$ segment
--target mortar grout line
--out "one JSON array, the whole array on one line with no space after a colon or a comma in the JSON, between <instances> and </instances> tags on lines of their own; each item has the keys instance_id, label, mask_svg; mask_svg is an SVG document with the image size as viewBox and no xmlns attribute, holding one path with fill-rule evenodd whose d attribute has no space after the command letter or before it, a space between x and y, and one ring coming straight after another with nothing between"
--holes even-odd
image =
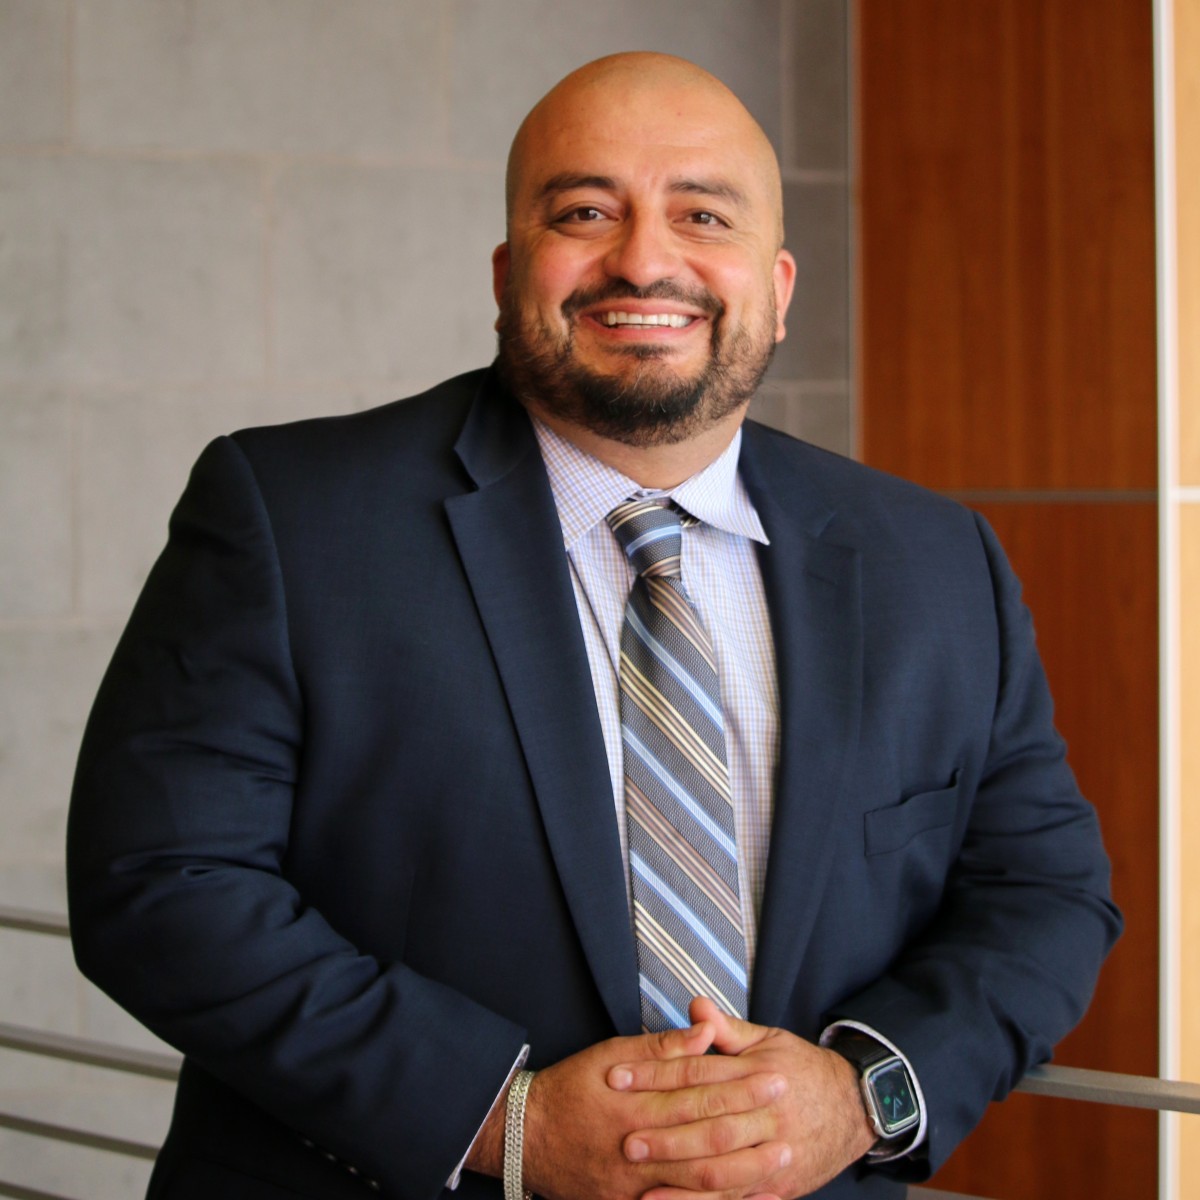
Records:
<instances>
[{"instance_id":1,"label":"mortar grout line","mask_svg":"<svg viewBox=\"0 0 1200 1200\"><path fill-rule=\"evenodd\" d=\"M260 199L262 207L261 254L260 269L263 371L268 390L275 379L277 367L277 352L275 255L277 247L276 172L264 162L260 175Z\"/></svg>"},{"instance_id":2,"label":"mortar grout line","mask_svg":"<svg viewBox=\"0 0 1200 1200\"><path fill-rule=\"evenodd\" d=\"M834 186L846 186L851 182L850 173L847 169L837 168L811 168L790 167L781 169L782 183Z\"/></svg>"},{"instance_id":3,"label":"mortar grout line","mask_svg":"<svg viewBox=\"0 0 1200 1200\"><path fill-rule=\"evenodd\" d=\"M80 434L79 427L81 419L79 396L68 396L66 400L68 408L68 467L69 555L70 559L69 606L71 617L78 617L82 610L82 503L80 477L81 467Z\"/></svg>"},{"instance_id":4,"label":"mortar grout line","mask_svg":"<svg viewBox=\"0 0 1200 1200\"><path fill-rule=\"evenodd\" d=\"M397 169L475 174L503 174L503 160L456 158L449 154L389 155L362 155L316 152L307 154L273 150L247 150L243 151L196 147L185 148L100 146L75 143L70 145L59 142L0 142L0 154L18 158L75 157L99 161L242 166L252 167L264 162L280 170L307 166L371 170Z\"/></svg>"},{"instance_id":5,"label":"mortar grout line","mask_svg":"<svg viewBox=\"0 0 1200 1200\"><path fill-rule=\"evenodd\" d=\"M796 100L793 69L795 60L794 47L795 29L794 4L784 0L780 7L779 49L780 107L780 157L781 169L784 173L792 168L794 155L795 113Z\"/></svg>"},{"instance_id":6,"label":"mortar grout line","mask_svg":"<svg viewBox=\"0 0 1200 1200\"><path fill-rule=\"evenodd\" d=\"M116 638L128 619L128 610L121 613L97 614L80 614L69 616L0 617L0 634L29 633L111 632Z\"/></svg>"},{"instance_id":7,"label":"mortar grout line","mask_svg":"<svg viewBox=\"0 0 1200 1200\"><path fill-rule=\"evenodd\" d=\"M439 115L442 152L448 159L452 159L452 50L456 27L454 5L448 0L444 0L439 9L438 39L439 71L438 77L440 104Z\"/></svg>"},{"instance_id":8,"label":"mortar grout line","mask_svg":"<svg viewBox=\"0 0 1200 1200\"><path fill-rule=\"evenodd\" d=\"M63 53L64 57L65 121L66 144L74 151L78 141L78 100L77 55L76 51L78 22L78 10L76 0L67 0Z\"/></svg>"}]
</instances>

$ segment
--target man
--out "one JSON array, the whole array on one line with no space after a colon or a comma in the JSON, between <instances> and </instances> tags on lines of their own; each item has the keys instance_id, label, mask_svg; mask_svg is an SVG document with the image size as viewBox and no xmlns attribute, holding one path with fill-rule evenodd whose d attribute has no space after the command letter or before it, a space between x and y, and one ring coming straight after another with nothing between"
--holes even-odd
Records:
<instances>
[{"instance_id":1,"label":"man","mask_svg":"<svg viewBox=\"0 0 1200 1200\"><path fill-rule=\"evenodd\" d=\"M1083 1013L1100 961L1120 929L1094 819L1067 770L1019 589L984 522L949 502L742 420L783 328L796 267L782 242L779 169L761 130L720 82L679 59L641 53L602 59L568 76L525 119L509 156L507 241L494 254L500 352L496 368L454 379L418 399L352 417L240 433L204 451L100 693L81 754L68 845L73 924L81 967L186 1055L173 1124L150 1190L157 1197L432 1196L448 1182L469 1198L530 1190L545 1197L903 1195L903 1179L922 1179ZM669 845L692 860L664 918L649 890L677 867L646 862ZM671 825L672 795L728 854L718 867ZM712 768L709 792L681 785L659 735ZM718 933L678 899L696 878L727 918ZM661 699L676 684L689 694L695 722ZM639 654L668 645L673 682ZM645 566L640 543L676 548Z\"/></svg>"}]
</instances>

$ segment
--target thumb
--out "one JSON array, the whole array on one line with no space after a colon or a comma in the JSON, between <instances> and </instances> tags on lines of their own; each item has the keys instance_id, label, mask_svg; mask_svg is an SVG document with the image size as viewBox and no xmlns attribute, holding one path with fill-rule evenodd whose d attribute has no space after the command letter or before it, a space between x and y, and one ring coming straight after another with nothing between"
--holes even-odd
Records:
<instances>
[{"instance_id":1,"label":"thumb","mask_svg":"<svg viewBox=\"0 0 1200 1200\"><path fill-rule=\"evenodd\" d=\"M695 1024L711 1024L715 1031L711 1044L718 1051L727 1055L737 1055L762 1041L771 1032L765 1027L756 1025L725 1013L713 1000L701 996L693 999L689 1007L689 1016Z\"/></svg>"},{"instance_id":2,"label":"thumb","mask_svg":"<svg viewBox=\"0 0 1200 1200\"><path fill-rule=\"evenodd\" d=\"M712 1022L705 1020L694 1021L691 1027L683 1028L674 1028L647 1035L646 1039L651 1058L665 1060L688 1056L698 1056L706 1054L713 1044L716 1030Z\"/></svg>"}]
</instances>

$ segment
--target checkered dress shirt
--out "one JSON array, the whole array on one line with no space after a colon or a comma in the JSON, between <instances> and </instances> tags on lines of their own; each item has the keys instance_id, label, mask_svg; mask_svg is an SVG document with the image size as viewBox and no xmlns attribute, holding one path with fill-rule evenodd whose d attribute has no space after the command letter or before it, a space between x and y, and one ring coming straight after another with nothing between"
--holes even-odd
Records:
<instances>
[{"instance_id":1,"label":"checkered dress shirt","mask_svg":"<svg viewBox=\"0 0 1200 1200\"><path fill-rule=\"evenodd\" d=\"M634 581L633 568L604 519L609 510L628 498L667 496L701 523L683 529L681 569L684 587L713 641L718 667L737 835L740 891L746 932L748 967L752 972L758 919L762 901L773 808L773 784L779 749L779 702L774 647L755 543L769 544L762 525L737 473L740 429L727 449L703 470L669 491L648 490L587 454L536 419L534 425L562 527L608 760L618 829L628 877L618 673L621 631L626 601Z\"/></svg>"}]
</instances>

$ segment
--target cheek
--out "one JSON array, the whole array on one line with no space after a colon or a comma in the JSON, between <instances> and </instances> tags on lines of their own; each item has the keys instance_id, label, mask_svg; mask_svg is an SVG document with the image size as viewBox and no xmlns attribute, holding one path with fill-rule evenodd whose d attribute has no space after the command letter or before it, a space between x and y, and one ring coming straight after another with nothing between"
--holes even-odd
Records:
<instances>
[{"instance_id":1,"label":"cheek","mask_svg":"<svg viewBox=\"0 0 1200 1200\"><path fill-rule=\"evenodd\" d=\"M773 289L773 280L769 273L765 275L757 263L750 263L740 256L730 256L727 261L710 262L705 273L705 285L724 305L729 315L736 318L763 311L772 303Z\"/></svg>"},{"instance_id":2,"label":"cheek","mask_svg":"<svg viewBox=\"0 0 1200 1200\"><path fill-rule=\"evenodd\" d=\"M581 256L564 251L553 253L542 253L531 259L521 277L519 296L522 304L546 312L560 313L562 303L574 292L587 283L593 265Z\"/></svg>"}]
</instances>

